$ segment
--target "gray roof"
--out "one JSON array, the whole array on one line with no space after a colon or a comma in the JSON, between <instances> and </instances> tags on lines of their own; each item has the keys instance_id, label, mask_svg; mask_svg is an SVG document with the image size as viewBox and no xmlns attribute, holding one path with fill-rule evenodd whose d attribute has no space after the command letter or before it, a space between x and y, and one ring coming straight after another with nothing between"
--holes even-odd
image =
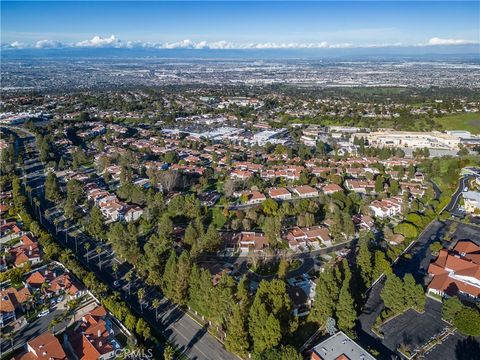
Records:
<instances>
[{"instance_id":1,"label":"gray roof","mask_svg":"<svg viewBox=\"0 0 480 360\"><path fill-rule=\"evenodd\" d=\"M343 355L352 360L374 360L376 359L360 346L341 331L315 346L312 350L314 352L323 360L334 360Z\"/></svg>"}]
</instances>

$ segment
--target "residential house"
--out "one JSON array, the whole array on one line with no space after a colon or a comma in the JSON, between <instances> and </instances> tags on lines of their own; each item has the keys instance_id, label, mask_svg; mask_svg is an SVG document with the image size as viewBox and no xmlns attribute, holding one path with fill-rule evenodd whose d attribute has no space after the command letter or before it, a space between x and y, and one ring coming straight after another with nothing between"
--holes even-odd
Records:
<instances>
[{"instance_id":1,"label":"residential house","mask_svg":"<svg viewBox=\"0 0 480 360\"><path fill-rule=\"evenodd\" d=\"M16 360L67 360L68 358L59 340L50 332L46 332L27 342L27 348L26 352L21 353L12 359Z\"/></svg>"},{"instance_id":2,"label":"residential house","mask_svg":"<svg viewBox=\"0 0 480 360\"><path fill-rule=\"evenodd\" d=\"M103 360L115 358L115 354L121 347L114 337L114 333L110 319L108 319L107 312L103 306L99 306L87 314L77 323L73 329L67 331L64 342L65 346L74 354L76 360L85 360L96 359Z\"/></svg>"},{"instance_id":3,"label":"residential house","mask_svg":"<svg viewBox=\"0 0 480 360\"><path fill-rule=\"evenodd\" d=\"M269 188L268 191L270 198L278 200L287 200L292 198L292 194L285 188L277 188L273 187L275 188Z\"/></svg>"},{"instance_id":4,"label":"residential house","mask_svg":"<svg viewBox=\"0 0 480 360\"><path fill-rule=\"evenodd\" d=\"M299 196L299 197L304 198L315 197L319 195L318 191L312 187L308 185L304 185L300 186L293 188L293 192Z\"/></svg>"},{"instance_id":5,"label":"residential house","mask_svg":"<svg viewBox=\"0 0 480 360\"><path fill-rule=\"evenodd\" d=\"M369 207L372 211L375 217L384 218L395 216L401 213L403 201L402 198L397 196L398 197L394 197L381 200L376 200L371 203Z\"/></svg>"},{"instance_id":6,"label":"residential house","mask_svg":"<svg viewBox=\"0 0 480 360\"><path fill-rule=\"evenodd\" d=\"M235 235L233 239L242 253L248 253L249 251L260 252L269 246L268 242L265 236L266 235L262 233L248 232L242 232Z\"/></svg>"},{"instance_id":7,"label":"residential house","mask_svg":"<svg viewBox=\"0 0 480 360\"><path fill-rule=\"evenodd\" d=\"M26 265L24 264L29 263L32 265L38 264L42 261L42 257L40 247L37 241L32 235L26 234L21 237L20 240L21 244L20 245L9 250L10 254L14 257L14 263L16 267L20 267Z\"/></svg>"},{"instance_id":8,"label":"residential house","mask_svg":"<svg viewBox=\"0 0 480 360\"><path fill-rule=\"evenodd\" d=\"M16 316L18 312L24 311L31 296L31 294L28 288L24 287L18 290L14 287L10 287L0 292L0 328L6 325L10 322L16 320Z\"/></svg>"},{"instance_id":9,"label":"residential house","mask_svg":"<svg viewBox=\"0 0 480 360\"><path fill-rule=\"evenodd\" d=\"M337 192L341 192L343 191L342 187L337 184L328 184L324 186L323 186L322 190L325 194L330 195Z\"/></svg>"},{"instance_id":10,"label":"residential house","mask_svg":"<svg viewBox=\"0 0 480 360\"><path fill-rule=\"evenodd\" d=\"M349 191L353 191L353 192L366 194L367 193L373 192L375 188L375 182L371 180L364 180L348 179L346 180L345 181L345 186Z\"/></svg>"},{"instance_id":11,"label":"residential house","mask_svg":"<svg viewBox=\"0 0 480 360\"><path fill-rule=\"evenodd\" d=\"M245 191L241 193L241 198L245 198L246 200L246 204L257 204L261 203L266 200L266 196L260 192L256 191Z\"/></svg>"},{"instance_id":12,"label":"residential house","mask_svg":"<svg viewBox=\"0 0 480 360\"><path fill-rule=\"evenodd\" d=\"M316 247L320 246L320 242L326 246L331 246L331 241L330 234L328 228L321 226L315 226L311 227L303 227L305 228L295 227L287 233L286 238L289 243L289 247L293 250L297 250L298 248L306 245Z\"/></svg>"}]
</instances>

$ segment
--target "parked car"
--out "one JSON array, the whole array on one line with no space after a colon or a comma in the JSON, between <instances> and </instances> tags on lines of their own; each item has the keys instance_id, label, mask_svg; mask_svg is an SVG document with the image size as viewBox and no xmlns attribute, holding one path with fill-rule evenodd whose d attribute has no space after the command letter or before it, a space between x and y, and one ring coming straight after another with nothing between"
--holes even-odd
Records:
<instances>
[{"instance_id":1,"label":"parked car","mask_svg":"<svg viewBox=\"0 0 480 360\"><path fill-rule=\"evenodd\" d=\"M38 317L42 317L48 315L50 311L49 309L46 309L42 311L38 314Z\"/></svg>"}]
</instances>

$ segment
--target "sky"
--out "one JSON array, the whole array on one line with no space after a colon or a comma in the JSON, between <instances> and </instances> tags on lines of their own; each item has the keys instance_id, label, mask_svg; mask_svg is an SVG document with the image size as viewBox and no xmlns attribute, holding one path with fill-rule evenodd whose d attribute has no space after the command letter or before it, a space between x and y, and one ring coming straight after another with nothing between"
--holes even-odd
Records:
<instances>
[{"instance_id":1,"label":"sky","mask_svg":"<svg viewBox=\"0 0 480 360\"><path fill-rule=\"evenodd\" d=\"M130 48L134 47L214 49L315 48L344 48L398 46L444 46L471 45L477 48L480 41L480 2L434 2L430 1L414 2L377 1L373 2L354 1L322 2L162 2L87 2L62 2L24 1L10 2L1 0L1 48L47 48L102 47Z\"/></svg>"}]
</instances>

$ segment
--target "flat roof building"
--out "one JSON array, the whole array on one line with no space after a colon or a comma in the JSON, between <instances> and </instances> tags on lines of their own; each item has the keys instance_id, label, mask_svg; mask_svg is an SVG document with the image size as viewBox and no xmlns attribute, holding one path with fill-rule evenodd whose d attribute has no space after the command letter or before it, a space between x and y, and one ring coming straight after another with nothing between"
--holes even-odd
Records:
<instances>
[{"instance_id":1,"label":"flat roof building","mask_svg":"<svg viewBox=\"0 0 480 360\"><path fill-rule=\"evenodd\" d=\"M310 360L336 360L340 359L345 360L375 360L375 358L354 341L341 331L320 343L315 346L312 350Z\"/></svg>"}]
</instances>

